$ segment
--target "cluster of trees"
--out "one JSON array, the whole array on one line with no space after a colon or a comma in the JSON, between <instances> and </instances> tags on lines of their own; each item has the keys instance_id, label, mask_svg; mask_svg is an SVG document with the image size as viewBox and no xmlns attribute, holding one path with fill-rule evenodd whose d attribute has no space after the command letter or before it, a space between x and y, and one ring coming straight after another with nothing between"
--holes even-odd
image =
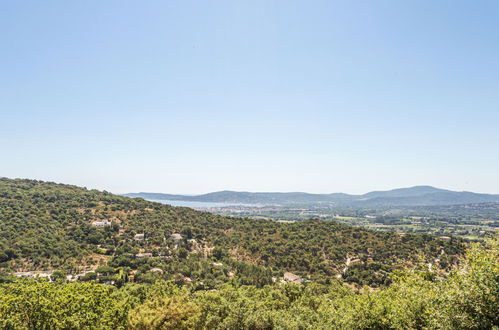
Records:
<instances>
[{"instance_id":1,"label":"cluster of trees","mask_svg":"<svg viewBox=\"0 0 499 330\"><path fill-rule=\"evenodd\" d=\"M244 285L252 285L259 287L273 283L272 276L282 276L282 272L274 273L267 268L240 261L236 261L229 258L218 260L214 258L205 258L197 254L193 254L186 258L181 258L177 256L165 260L160 258L148 258L132 259L124 257L117 257L111 260L106 268L106 273L102 272L102 267L97 268L95 272L86 274L81 280L85 281L94 280L104 283L111 280L120 287L124 282L144 283L154 283L158 280L172 281L179 285L186 285L195 290L217 289L233 279Z\"/></svg>"},{"instance_id":2,"label":"cluster of trees","mask_svg":"<svg viewBox=\"0 0 499 330\"><path fill-rule=\"evenodd\" d=\"M225 217L195 210L170 206L67 185L28 180L0 178L0 267L7 270L24 269L60 269L70 273L85 263L89 255L102 254L113 268L129 268L138 272L134 279L146 282L151 275L143 274L149 265L163 269L166 279L173 274L180 274L201 282L205 279L218 287L220 281L227 282L231 277L214 272L210 266L211 258L222 260L243 283L265 285L270 277L289 271L322 283L328 283L342 272L347 281L375 286L390 284L389 273L422 260L434 263L437 258L441 267L447 269L456 263L464 248L464 243L456 238L446 242L430 235L401 235L391 232L376 232L339 224L332 221L311 220L289 223L243 218ZM156 261L135 260L134 255L140 252L152 253ZM357 259L358 263L351 270L344 272L345 262L349 257ZM112 226L101 227L91 226L92 221L109 220ZM170 238L171 233L179 233L183 236L179 242ZM144 240L133 239L138 232L144 234Z\"/></svg>"},{"instance_id":3,"label":"cluster of trees","mask_svg":"<svg viewBox=\"0 0 499 330\"><path fill-rule=\"evenodd\" d=\"M486 248L476 245L470 249L463 263L444 277L427 270L414 270L398 274L390 287L371 292L366 290L362 293L350 289L337 280L327 284L311 283L303 285L291 284L267 285L261 288L242 285L234 280L217 290L197 291L177 285L173 282L157 281L153 284L127 284L119 288L93 283L73 283L20 280L10 283L0 284L0 328L9 329L275 329L458 329L492 329L499 326L499 260L498 245L496 241Z\"/></svg>"}]
</instances>

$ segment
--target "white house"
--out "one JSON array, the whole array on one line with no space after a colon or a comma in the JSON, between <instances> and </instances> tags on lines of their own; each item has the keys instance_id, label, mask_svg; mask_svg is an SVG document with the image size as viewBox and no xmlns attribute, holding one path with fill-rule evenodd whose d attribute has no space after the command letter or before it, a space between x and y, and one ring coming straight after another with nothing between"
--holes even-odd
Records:
<instances>
[{"instance_id":1,"label":"white house","mask_svg":"<svg viewBox=\"0 0 499 330\"><path fill-rule=\"evenodd\" d=\"M112 224L112 222L107 220L102 220L104 221L96 221L92 222L92 225L98 227L102 227L111 226Z\"/></svg>"},{"instance_id":2,"label":"white house","mask_svg":"<svg viewBox=\"0 0 499 330\"><path fill-rule=\"evenodd\" d=\"M138 233L140 234L136 234L134 237L135 240L144 240L145 238L145 234L143 233Z\"/></svg>"}]
</instances>

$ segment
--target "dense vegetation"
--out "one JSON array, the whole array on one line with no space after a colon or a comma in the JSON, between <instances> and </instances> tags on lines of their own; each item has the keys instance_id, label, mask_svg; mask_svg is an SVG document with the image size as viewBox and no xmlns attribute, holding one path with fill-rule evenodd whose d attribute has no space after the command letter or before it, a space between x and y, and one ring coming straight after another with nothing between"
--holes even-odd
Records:
<instances>
[{"instance_id":1,"label":"dense vegetation","mask_svg":"<svg viewBox=\"0 0 499 330\"><path fill-rule=\"evenodd\" d=\"M473 246L464 260L465 243L458 239L441 239L432 236L370 231L329 221L311 220L290 223L221 216L71 186L37 181L0 179L0 328L8 329L354 329L419 328L491 328L499 325L498 314L499 273L497 241L491 241L492 246ZM45 270L49 277L31 278L25 279L14 276L26 275L15 271ZM302 284L286 283L285 271L303 276ZM108 220L100 227L94 222Z\"/></svg>"},{"instance_id":2,"label":"dense vegetation","mask_svg":"<svg viewBox=\"0 0 499 330\"><path fill-rule=\"evenodd\" d=\"M448 275L440 276L433 272L422 270L399 274L393 284L388 288L373 292L357 293L335 281L327 285L312 283L302 285L288 284L265 286L259 289L253 286L241 286L234 280L217 290L197 291L187 287L179 287L171 282L157 281L154 285L138 284L128 284L120 288L93 283L66 283L61 280L51 283L33 280L21 280L11 283L0 284L0 327L4 329L269 329L491 329L499 327L499 257L497 241L487 248L476 245L471 248L465 261Z\"/></svg>"},{"instance_id":3,"label":"dense vegetation","mask_svg":"<svg viewBox=\"0 0 499 330\"><path fill-rule=\"evenodd\" d=\"M448 269L463 251L463 242L456 239L445 241L426 235L401 235L389 232L375 232L327 221L312 220L290 223L220 216L185 208L174 207L66 185L29 180L13 180L0 178L0 266L6 271L36 269L56 269L75 274L90 267L94 271L81 278L87 280L98 278L103 282L112 281L121 284L130 280L152 282L159 278L188 282L203 288L215 288L235 277L244 283L264 286L287 270L321 283L329 283L333 279L341 276L348 281L362 285L378 286L389 284L391 271L421 262L438 263L441 268ZM93 221L108 220L113 224L105 227L91 226ZM169 238L174 233L181 233L182 239ZM144 233L144 239L133 239L137 233ZM107 266L104 272L96 266ZM346 268L348 260L353 262Z\"/></svg>"}]
</instances>

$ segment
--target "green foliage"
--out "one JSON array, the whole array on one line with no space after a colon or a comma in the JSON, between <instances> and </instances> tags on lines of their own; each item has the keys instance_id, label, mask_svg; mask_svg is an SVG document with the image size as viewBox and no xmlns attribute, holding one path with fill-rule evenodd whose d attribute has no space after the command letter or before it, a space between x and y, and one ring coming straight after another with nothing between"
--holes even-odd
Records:
<instances>
[{"instance_id":1,"label":"green foliage","mask_svg":"<svg viewBox=\"0 0 499 330\"><path fill-rule=\"evenodd\" d=\"M160 297L147 301L130 312L129 319L129 325L131 329L145 330L152 329L182 329L193 328L195 322L195 318L198 316L200 309L195 303L189 301L188 297L184 296L179 296L177 297Z\"/></svg>"},{"instance_id":2,"label":"green foliage","mask_svg":"<svg viewBox=\"0 0 499 330\"><path fill-rule=\"evenodd\" d=\"M102 329L123 329L126 325L126 318L129 308L126 303L115 299L112 294L115 290L113 287L87 283L51 283L32 280L21 280L13 283L0 285L0 328L5 329L93 329L97 325Z\"/></svg>"},{"instance_id":3,"label":"green foliage","mask_svg":"<svg viewBox=\"0 0 499 330\"><path fill-rule=\"evenodd\" d=\"M80 281L84 282L88 281L97 280L97 274L94 272L89 272L79 278Z\"/></svg>"},{"instance_id":4,"label":"green foliage","mask_svg":"<svg viewBox=\"0 0 499 330\"><path fill-rule=\"evenodd\" d=\"M65 281L67 275L65 271L55 271L51 274L50 278L54 281Z\"/></svg>"},{"instance_id":5,"label":"green foliage","mask_svg":"<svg viewBox=\"0 0 499 330\"><path fill-rule=\"evenodd\" d=\"M443 241L429 235L400 235L390 232L374 232L326 221L311 220L291 223L224 217L185 208L178 208L76 187L35 181L0 179L0 328L5 329L247 329L392 329L451 328L483 329L498 327L499 264L497 240L487 247L475 245L468 252L468 258L456 268L464 250L464 241L454 239ZM27 269L58 269L50 276L54 282L12 278L8 270ZM278 283L285 270L310 279L302 284ZM67 283L66 275L80 273L83 267L87 273L77 282ZM113 225L104 227L91 226L92 221L112 220ZM434 272L412 266L434 263ZM359 291L346 286L343 280L365 287ZM181 233L182 239L172 240L171 233ZM134 239L137 233L145 233L145 239Z\"/></svg>"},{"instance_id":6,"label":"green foliage","mask_svg":"<svg viewBox=\"0 0 499 330\"><path fill-rule=\"evenodd\" d=\"M360 285L385 286L390 283L389 274L395 270L419 262L417 255L422 254L428 263L438 257L441 264L449 268L455 263L464 250L462 241L455 239L447 242L428 235L400 235L390 232L374 232L327 221L312 220L289 223L241 218L224 217L186 208L174 207L66 185L30 180L13 180L0 178L0 266L16 269L63 269L74 276L85 266L90 266L88 259L93 253L110 257L112 267L128 267L143 273L152 267L145 266L150 261L134 258L139 251L150 253L163 261L153 266L176 271L187 278L206 266L195 259L194 263L189 261L193 254L208 255L219 261L229 259L247 263L267 270L275 275L287 271L325 283L342 273L348 256L356 258L358 262L343 274L344 280ZM250 267L240 267L234 276L246 284L258 283L265 284ZM112 226L102 227L91 226L91 222L106 220L112 221ZM183 239L175 242L169 238L172 233L182 233ZM144 233L147 239L137 241L134 237L138 233ZM218 280L227 282L228 278L219 272ZM144 274L136 278L152 280L150 276ZM105 276L112 275L109 271L98 274ZM242 274L241 271L248 271L255 275ZM201 270L205 274L216 272Z\"/></svg>"},{"instance_id":7,"label":"green foliage","mask_svg":"<svg viewBox=\"0 0 499 330\"><path fill-rule=\"evenodd\" d=\"M108 275L113 274L115 273L115 269L113 267L107 266L100 266L94 271L100 274Z\"/></svg>"},{"instance_id":8,"label":"green foliage","mask_svg":"<svg viewBox=\"0 0 499 330\"><path fill-rule=\"evenodd\" d=\"M491 329L499 326L499 300L499 257L497 242L488 247L474 246L468 251L468 259L448 276L440 277L428 277L421 271L410 271L400 274L390 287L372 292L357 293L346 287L339 280L327 285L312 283L306 285L286 284L259 287L227 284L216 290L191 292L185 287L179 287L170 282L159 281L152 285L138 284L128 284L120 289L93 283L52 283L29 280L0 284L0 328L11 329L170 329Z\"/></svg>"}]
</instances>

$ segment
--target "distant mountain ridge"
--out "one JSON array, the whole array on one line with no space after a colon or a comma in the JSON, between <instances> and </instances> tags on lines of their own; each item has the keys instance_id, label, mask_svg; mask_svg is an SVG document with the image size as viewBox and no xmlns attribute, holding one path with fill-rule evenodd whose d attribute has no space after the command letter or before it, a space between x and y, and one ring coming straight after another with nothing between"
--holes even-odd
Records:
<instances>
[{"instance_id":1,"label":"distant mountain ridge","mask_svg":"<svg viewBox=\"0 0 499 330\"><path fill-rule=\"evenodd\" d=\"M199 195L183 195L156 193L149 193L145 192L124 194L124 196L131 197L138 197L151 200L189 201L196 202L212 202L234 204L260 204L269 205L276 204L281 205L304 204L324 204L340 206L374 207L377 206L417 206L450 205L474 203L480 203L499 202L499 195L495 194L482 194L470 192L460 192L436 188L431 186L414 186L416 187L394 189L386 191L375 191L360 195L353 195L341 193L321 194L315 194L299 192L291 192L287 193L279 192L249 192L223 191L215 192Z\"/></svg>"}]
</instances>

